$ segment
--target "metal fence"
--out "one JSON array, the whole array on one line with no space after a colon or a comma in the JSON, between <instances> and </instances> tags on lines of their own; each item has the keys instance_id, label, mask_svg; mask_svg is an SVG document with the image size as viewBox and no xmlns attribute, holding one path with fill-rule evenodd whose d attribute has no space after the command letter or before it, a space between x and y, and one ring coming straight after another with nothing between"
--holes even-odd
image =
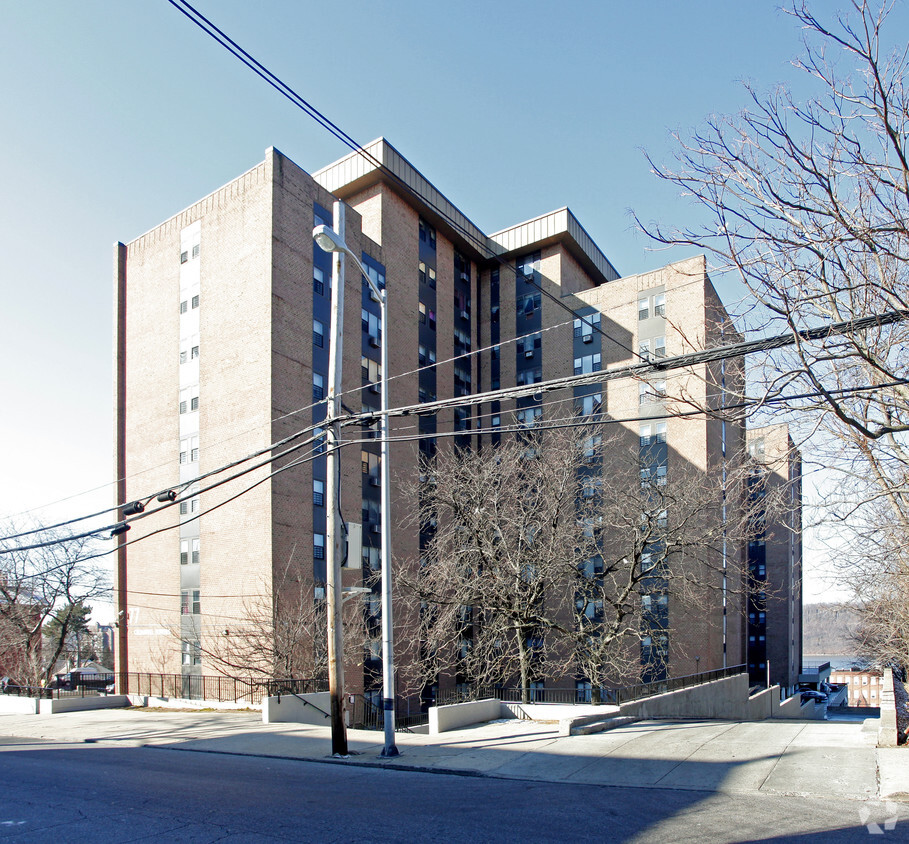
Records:
<instances>
[{"instance_id":1,"label":"metal fence","mask_svg":"<svg viewBox=\"0 0 909 844\"><path fill-rule=\"evenodd\" d=\"M380 730L384 729L384 712L381 701L377 702L358 694L348 695L347 708L349 722L351 729L363 729ZM395 703L395 731L406 731L413 727L428 724L429 719L428 712L421 711L419 705L414 706L408 701L398 699Z\"/></svg>"},{"instance_id":2,"label":"metal fence","mask_svg":"<svg viewBox=\"0 0 909 844\"><path fill-rule=\"evenodd\" d=\"M154 697L180 698L190 700L207 700L215 702L240 702L257 705L266 697L284 694L301 694L327 690L327 685L321 681L302 678L275 679L239 678L225 676L137 673L128 673L125 678L125 693Z\"/></svg>"},{"instance_id":3,"label":"metal fence","mask_svg":"<svg viewBox=\"0 0 909 844\"><path fill-rule=\"evenodd\" d=\"M25 685L7 684L2 690L3 694L15 696L45 699L80 698L97 696L110 691L116 679L116 674L77 674L69 681L62 684L55 680L51 685L43 687Z\"/></svg>"}]
</instances>

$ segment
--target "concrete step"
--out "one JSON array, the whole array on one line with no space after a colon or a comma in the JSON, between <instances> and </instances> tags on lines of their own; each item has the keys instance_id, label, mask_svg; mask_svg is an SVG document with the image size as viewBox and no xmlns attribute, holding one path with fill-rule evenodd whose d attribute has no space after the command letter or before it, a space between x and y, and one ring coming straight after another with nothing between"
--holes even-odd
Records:
<instances>
[{"instance_id":1,"label":"concrete step","mask_svg":"<svg viewBox=\"0 0 909 844\"><path fill-rule=\"evenodd\" d=\"M610 730L641 720L632 716L613 716L588 723L570 727L570 735L575 736L586 735Z\"/></svg>"}]
</instances>

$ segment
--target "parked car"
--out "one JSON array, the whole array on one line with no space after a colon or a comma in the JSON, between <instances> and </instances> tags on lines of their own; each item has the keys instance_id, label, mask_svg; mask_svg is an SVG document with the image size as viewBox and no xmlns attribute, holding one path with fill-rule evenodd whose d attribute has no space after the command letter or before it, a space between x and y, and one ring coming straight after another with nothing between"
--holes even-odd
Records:
<instances>
[{"instance_id":1,"label":"parked car","mask_svg":"<svg viewBox=\"0 0 909 844\"><path fill-rule=\"evenodd\" d=\"M818 691L808 689L801 691L801 702L804 703L810 700L820 703L827 702L828 698L826 694Z\"/></svg>"}]
</instances>

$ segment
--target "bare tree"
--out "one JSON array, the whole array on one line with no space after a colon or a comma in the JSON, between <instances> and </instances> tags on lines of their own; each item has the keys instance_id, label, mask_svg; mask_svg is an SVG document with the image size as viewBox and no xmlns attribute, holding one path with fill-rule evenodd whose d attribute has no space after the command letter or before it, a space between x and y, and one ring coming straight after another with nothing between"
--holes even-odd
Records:
<instances>
[{"instance_id":1,"label":"bare tree","mask_svg":"<svg viewBox=\"0 0 909 844\"><path fill-rule=\"evenodd\" d=\"M580 426L576 429L546 430L532 429L489 450L440 452L434 465L425 469L421 486L423 530L431 537L414 576L403 578L404 588L420 606L422 649L416 680L429 683L440 673L453 672L467 682L486 684L519 681L526 701L532 681L547 677L586 678L595 688L639 679L643 644L651 674L663 674L669 657L668 600L680 611L722 585L722 486L701 471L676 468L671 474L639 448L636 434L633 447L597 427ZM740 507L732 507L738 526L726 519L727 541L734 547L743 526ZM730 561L730 583L742 583L739 557ZM726 492L737 502L741 492L731 482Z\"/></svg>"},{"instance_id":2,"label":"bare tree","mask_svg":"<svg viewBox=\"0 0 909 844\"><path fill-rule=\"evenodd\" d=\"M262 593L245 599L240 616L237 620L201 638L201 649L206 658L220 670L229 675L267 679L308 679L328 682L325 602L314 599L312 580L301 577L291 559L278 573L271 586L271 594ZM360 601L352 600L344 605L343 616L345 643L345 660L347 664L362 664L366 647L364 612Z\"/></svg>"},{"instance_id":3,"label":"bare tree","mask_svg":"<svg viewBox=\"0 0 909 844\"><path fill-rule=\"evenodd\" d=\"M52 531L40 531L23 540L12 540L3 544L4 554L0 555L0 660L0 673L20 685L40 687L48 683L80 614L67 610L99 598L109 598L110 587L108 575L93 557L98 544L90 538L68 539L65 534ZM17 545L48 543L45 547L15 552ZM16 533L11 528L6 534Z\"/></svg>"},{"instance_id":4,"label":"bare tree","mask_svg":"<svg viewBox=\"0 0 909 844\"><path fill-rule=\"evenodd\" d=\"M785 404L786 411L799 410L807 435L821 429L819 461L841 472L841 481L825 503L846 534L839 537L838 548L863 547L861 566L850 568L862 606L870 607L865 593L877 590L879 575L905 582L909 571L901 554L894 573L891 558L867 556L880 541L862 539L871 520L882 516L878 503L887 510L885 522L904 545L909 539L908 457L906 435L909 428L909 176L909 96L906 41L895 41L885 26L893 3L852 0L849 12L826 23L801 1L787 10L804 32L804 55L793 64L816 93L802 102L783 85L764 95L746 85L750 105L735 117L713 117L687 140L679 135L677 163L667 168L650 161L657 175L679 187L707 212L704 225L680 229L638 223L661 243L694 246L709 253L720 270L733 270L750 291L747 325L791 333L793 343L788 352L776 351L752 371L766 399L799 393L805 397ZM806 331L831 323L847 323L839 333L808 335ZM905 615L892 628L904 629Z\"/></svg>"}]
</instances>

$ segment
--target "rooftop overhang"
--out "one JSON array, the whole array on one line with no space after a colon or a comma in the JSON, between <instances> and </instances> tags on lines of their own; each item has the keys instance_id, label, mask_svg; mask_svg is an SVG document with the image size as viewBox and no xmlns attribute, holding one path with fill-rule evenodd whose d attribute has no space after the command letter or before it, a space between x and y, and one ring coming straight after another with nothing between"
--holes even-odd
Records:
<instances>
[{"instance_id":1,"label":"rooftop overhang","mask_svg":"<svg viewBox=\"0 0 909 844\"><path fill-rule=\"evenodd\" d=\"M618 273L569 209L565 207L487 236L453 204L384 138L379 138L312 174L314 180L341 200L346 201L376 184L383 183L390 187L430 223L447 236L475 261L492 264L556 243L561 243L598 285L619 278Z\"/></svg>"},{"instance_id":2,"label":"rooftop overhang","mask_svg":"<svg viewBox=\"0 0 909 844\"><path fill-rule=\"evenodd\" d=\"M597 284L615 280L621 276L597 246L569 208L564 207L490 235L488 239L497 257L505 259L560 242Z\"/></svg>"},{"instance_id":3,"label":"rooftop overhang","mask_svg":"<svg viewBox=\"0 0 909 844\"><path fill-rule=\"evenodd\" d=\"M378 183L386 183L422 216L456 243L475 261L489 260L492 252L487 236L455 206L384 138L379 138L362 147L362 151L355 151L313 174L314 180L340 199L345 201Z\"/></svg>"}]
</instances>

